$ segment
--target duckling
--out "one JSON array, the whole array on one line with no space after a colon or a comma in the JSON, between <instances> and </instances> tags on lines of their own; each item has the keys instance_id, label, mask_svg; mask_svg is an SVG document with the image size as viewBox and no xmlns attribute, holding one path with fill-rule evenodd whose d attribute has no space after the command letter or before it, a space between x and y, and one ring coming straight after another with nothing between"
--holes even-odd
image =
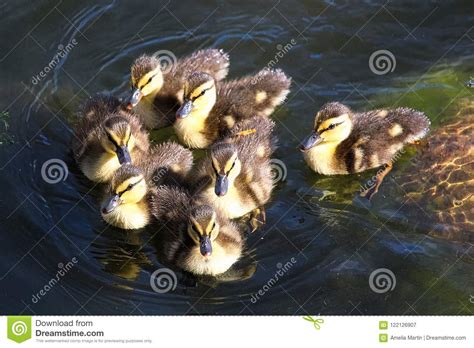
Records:
<instances>
[{"instance_id":1,"label":"duckling","mask_svg":"<svg viewBox=\"0 0 474 348\"><path fill-rule=\"evenodd\" d=\"M137 165L125 165L117 170L105 192L101 207L102 218L109 224L124 229L137 229L145 227L152 220L152 213L150 205L153 200L159 199L156 189L157 185L180 185L192 167L193 157L190 151L175 143L169 142L157 146L151 150L149 155Z\"/></svg>"},{"instance_id":2,"label":"duckling","mask_svg":"<svg viewBox=\"0 0 474 348\"><path fill-rule=\"evenodd\" d=\"M281 70L271 70L265 68L255 75L218 84L210 75L202 72L193 73L188 77L184 86L184 102L176 114L177 119L174 125L175 132L182 143L191 148L207 148L226 133L225 132L241 120L255 115L267 117L273 112L275 108L283 102L289 92L291 81Z\"/></svg>"},{"instance_id":3,"label":"duckling","mask_svg":"<svg viewBox=\"0 0 474 348\"><path fill-rule=\"evenodd\" d=\"M144 123L149 129L170 126L174 121L176 111L183 100L183 86L185 76L198 69L209 74L218 81L223 79L227 76L229 64L229 57L223 50L217 49L203 49L195 52L188 56L178 60L172 65L164 69L160 57L147 55L143 55L135 60L131 68L131 77L132 91L128 105L129 108L135 108L137 113L142 117Z\"/></svg>"},{"instance_id":4,"label":"duckling","mask_svg":"<svg viewBox=\"0 0 474 348\"><path fill-rule=\"evenodd\" d=\"M237 124L226 138L210 147L210 155L201 162L194 175L195 179L194 190L197 202L204 202L218 208L229 218L234 219L251 213L252 218L251 223L254 231L259 224L265 223L265 211L263 206L269 199L274 186L270 157L274 149L272 134L275 123L269 119L256 116L244 122Z\"/></svg>"},{"instance_id":5,"label":"duckling","mask_svg":"<svg viewBox=\"0 0 474 348\"><path fill-rule=\"evenodd\" d=\"M392 162L395 156L406 144L415 143L427 135L431 123L424 113L408 108L384 109L374 110L362 113L355 113L349 107L338 102L332 102L324 105L315 117L314 130L309 137L304 140L300 147L304 154L304 158L310 168L321 174L328 175L355 173L385 165L384 169L377 177L377 181L375 185L362 193L361 195L370 199L377 191L383 179L392 168Z\"/></svg>"},{"instance_id":6,"label":"duckling","mask_svg":"<svg viewBox=\"0 0 474 348\"><path fill-rule=\"evenodd\" d=\"M161 186L158 190L160 199L153 210L161 223L158 244L167 262L170 262L187 271L197 275L208 275L215 276L226 272L241 256L244 242L238 225L228 219L218 210L208 205L194 205L186 192L178 188Z\"/></svg>"},{"instance_id":7,"label":"duckling","mask_svg":"<svg viewBox=\"0 0 474 348\"><path fill-rule=\"evenodd\" d=\"M96 182L108 182L116 170L124 163L134 163L140 158L145 155L149 147L148 133L143 129L140 120L125 109L119 100L109 96L99 95L92 98L87 102L79 113L79 121L75 128L75 135L72 140L72 151L80 169L89 180Z\"/></svg>"}]
</instances>

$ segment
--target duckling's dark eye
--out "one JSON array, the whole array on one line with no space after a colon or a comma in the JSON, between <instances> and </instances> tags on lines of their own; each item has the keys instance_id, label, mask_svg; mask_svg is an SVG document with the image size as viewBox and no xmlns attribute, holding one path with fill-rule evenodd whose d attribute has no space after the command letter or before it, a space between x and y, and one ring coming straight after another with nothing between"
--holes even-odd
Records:
<instances>
[{"instance_id":1,"label":"duckling's dark eye","mask_svg":"<svg viewBox=\"0 0 474 348\"><path fill-rule=\"evenodd\" d=\"M127 188L127 190L131 190L134 186L133 184L129 184Z\"/></svg>"},{"instance_id":2,"label":"duckling's dark eye","mask_svg":"<svg viewBox=\"0 0 474 348\"><path fill-rule=\"evenodd\" d=\"M334 129L336 126L336 124L329 124L331 125L327 128L330 130Z\"/></svg>"},{"instance_id":3,"label":"duckling's dark eye","mask_svg":"<svg viewBox=\"0 0 474 348\"><path fill-rule=\"evenodd\" d=\"M216 225L216 224L214 221L211 231L215 229Z\"/></svg>"},{"instance_id":4,"label":"duckling's dark eye","mask_svg":"<svg viewBox=\"0 0 474 348\"><path fill-rule=\"evenodd\" d=\"M147 84L151 82L152 81L154 76L152 76L148 79Z\"/></svg>"}]
</instances>

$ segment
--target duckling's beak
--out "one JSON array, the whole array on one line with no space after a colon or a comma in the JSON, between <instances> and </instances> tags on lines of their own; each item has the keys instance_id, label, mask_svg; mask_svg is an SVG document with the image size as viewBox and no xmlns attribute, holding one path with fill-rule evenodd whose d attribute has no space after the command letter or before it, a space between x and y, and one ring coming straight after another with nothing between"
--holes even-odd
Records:
<instances>
[{"instance_id":1,"label":"duckling's beak","mask_svg":"<svg viewBox=\"0 0 474 348\"><path fill-rule=\"evenodd\" d=\"M300 150L304 152L307 151L313 147L318 144L323 140L318 132L314 131L300 144Z\"/></svg>"},{"instance_id":2,"label":"duckling's beak","mask_svg":"<svg viewBox=\"0 0 474 348\"><path fill-rule=\"evenodd\" d=\"M131 156L130 154L127 146L116 147L116 152L119 162L121 165L126 164L130 164L132 163Z\"/></svg>"},{"instance_id":3,"label":"duckling's beak","mask_svg":"<svg viewBox=\"0 0 474 348\"><path fill-rule=\"evenodd\" d=\"M179 119L182 119L188 116L192 110L193 106L193 104L191 100L185 100L183 104L178 110L176 113L176 117Z\"/></svg>"},{"instance_id":4,"label":"duckling's beak","mask_svg":"<svg viewBox=\"0 0 474 348\"><path fill-rule=\"evenodd\" d=\"M120 204L120 196L116 194L112 196L108 199L109 200L104 201L101 208L102 214L104 214L104 215L112 213Z\"/></svg>"},{"instance_id":5,"label":"duckling's beak","mask_svg":"<svg viewBox=\"0 0 474 348\"><path fill-rule=\"evenodd\" d=\"M227 193L228 189L228 179L226 175L218 174L217 177L215 187L215 194L218 196L223 196Z\"/></svg>"},{"instance_id":6,"label":"duckling's beak","mask_svg":"<svg viewBox=\"0 0 474 348\"><path fill-rule=\"evenodd\" d=\"M212 253L212 245L209 236L202 236L200 239L200 251L203 257L204 256L210 256Z\"/></svg>"},{"instance_id":7,"label":"duckling's beak","mask_svg":"<svg viewBox=\"0 0 474 348\"><path fill-rule=\"evenodd\" d=\"M137 88L132 90L132 93L129 99L127 106L128 109L131 109L137 105L140 101L143 96L142 91L141 93L140 89Z\"/></svg>"}]
</instances>

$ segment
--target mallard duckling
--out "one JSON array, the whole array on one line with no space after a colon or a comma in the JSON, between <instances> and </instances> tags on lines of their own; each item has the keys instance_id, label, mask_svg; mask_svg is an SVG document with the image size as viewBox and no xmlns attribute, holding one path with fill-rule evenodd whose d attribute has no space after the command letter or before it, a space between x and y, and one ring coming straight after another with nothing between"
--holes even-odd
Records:
<instances>
[{"instance_id":1,"label":"mallard duckling","mask_svg":"<svg viewBox=\"0 0 474 348\"><path fill-rule=\"evenodd\" d=\"M394 156L407 144L417 142L425 136L429 130L430 122L424 113L408 108L384 109L370 111L362 113L355 113L348 107L338 102L332 102L324 105L315 117L314 130L308 138L304 140L300 147L304 154L304 159L313 170L321 174L328 175L355 173L385 165L385 169L377 177L377 183L368 190L363 192L362 196L369 198L376 193L384 177L391 169Z\"/></svg>"},{"instance_id":2,"label":"mallard duckling","mask_svg":"<svg viewBox=\"0 0 474 348\"><path fill-rule=\"evenodd\" d=\"M109 224L124 229L138 229L144 227L151 222L152 214L150 205L153 200L160 199L157 196L156 185L179 185L185 178L192 166L193 160L192 153L178 144L169 142L158 146L151 150L151 154L136 166L126 164L117 170L106 190L101 207L102 218Z\"/></svg>"},{"instance_id":3,"label":"mallard duckling","mask_svg":"<svg viewBox=\"0 0 474 348\"><path fill-rule=\"evenodd\" d=\"M183 100L183 87L185 76L198 69L207 73L217 80L224 79L228 73L229 61L229 57L223 50L217 49L206 49L197 51L190 55L178 60L173 64L163 69L162 64L162 59L157 56L144 55L136 59L131 68L131 77L132 91L128 105L129 108L135 108L136 112L142 117L144 123L149 129L165 127L171 125L174 121L176 111Z\"/></svg>"},{"instance_id":4,"label":"mallard duckling","mask_svg":"<svg viewBox=\"0 0 474 348\"><path fill-rule=\"evenodd\" d=\"M270 157L274 147L272 133L275 124L272 120L258 116L238 124L230 132L229 136L211 147L209 156L202 161L198 167L195 175L196 179L195 185L196 201L211 204L217 207L229 218L238 218L252 212L253 216L252 225L255 231L257 225L255 219L261 218L260 224L265 222L265 212L263 206L269 199L274 186Z\"/></svg>"},{"instance_id":5,"label":"mallard duckling","mask_svg":"<svg viewBox=\"0 0 474 348\"><path fill-rule=\"evenodd\" d=\"M175 132L182 143L191 148L207 148L241 120L255 115L267 117L284 101L289 91L291 80L280 70L263 69L258 74L227 82L217 83L210 75L200 72L193 73L188 77L184 86L184 102L176 114L177 119L174 124Z\"/></svg>"},{"instance_id":6,"label":"mallard duckling","mask_svg":"<svg viewBox=\"0 0 474 348\"><path fill-rule=\"evenodd\" d=\"M140 120L125 109L117 98L99 95L90 99L79 113L79 121L75 128L75 135L72 140L72 148L74 156L81 170L87 178L95 182L106 182L110 180L116 170L124 163L134 163L148 151L149 146L148 133L143 129Z\"/></svg>"},{"instance_id":7,"label":"mallard duckling","mask_svg":"<svg viewBox=\"0 0 474 348\"><path fill-rule=\"evenodd\" d=\"M222 213L208 205L193 206L187 193L177 188L163 186L158 189L160 200L155 206L154 211L160 223L160 238L158 243L167 262L175 264L186 271L199 275L210 275L214 276L226 272L241 256L244 242L240 231L237 225L225 217Z\"/></svg>"}]
</instances>

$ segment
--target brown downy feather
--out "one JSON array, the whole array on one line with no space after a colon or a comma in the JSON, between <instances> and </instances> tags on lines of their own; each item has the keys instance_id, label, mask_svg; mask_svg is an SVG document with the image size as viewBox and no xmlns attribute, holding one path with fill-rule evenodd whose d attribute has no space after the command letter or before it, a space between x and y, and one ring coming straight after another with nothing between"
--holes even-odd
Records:
<instances>
[{"instance_id":1,"label":"brown downy feather","mask_svg":"<svg viewBox=\"0 0 474 348\"><path fill-rule=\"evenodd\" d=\"M100 141L107 137L105 127L113 130L122 135L128 126L135 140L134 147L130 154L133 162L138 161L148 150L149 146L148 133L144 130L140 121L134 114L126 110L125 106L117 99L111 96L97 95L87 101L78 114L78 120L75 126L74 133L71 144L74 157L84 173L84 166L93 167L97 165L99 160L106 152ZM108 179L104 177L100 180L94 177L89 174L89 179L96 181L104 181ZM117 158L117 167L119 166Z\"/></svg>"},{"instance_id":2,"label":"brown downy feather","mask_svg":"<svg viewBox=\"0 0 474 348\"><path fill-rule=\"evenodd\" d=\"M230 132L227 137L213 145L210 149L210 154L199 163L193 176L195 179L193 189L197 201L212 204L220 209L230 218L240 217L265 204L270 198L274 185L270 157L274 150L274 142L272 138L272 133L275 123L267 118L255 117L235 126ZM216 184L216 175L212 157L220 164L220 169L235 156L240 163L240 172L235 178L233 183L229 182L228 192L223 196L217 196L214 189ZM228 177L232 176L233 167Z\"/></svg>"},{"instance_id":3,"label":"brown downy feather","mask_svg":"<svg viewBox=\"0 0 474 348\"><path fill-rule=\"evenodd\" d=\"M159 254L163 256L167 263L171 263L189 272L199 275L216 275L224 273L240 258L243 247L243 240L238 225L229 220L219 211L209 206L194 205L185 191L177 188L163 186L157 189L157 199L153 206L153 210L159 222L156 233L156 242ZM199 242L192 238L188 231L192 219L202 226L207 226L215 213L216 219L216 228L219 230L212 233L219 233L212 242L212 254L208 256L201 255Z\"/></svg>"},{"instance_id":4,"label":"brown downy feather","mask_svg":"<svg viewBox=\"0 0 474 348\"><path fill-rule=\"evenodd\" d=\"M195 52L188 56L177 60L171 67L167 67L163 73L163 84L161 88L155 96L151 107L155 116L153 120L144 119L148 128L161 128L169 126L173 124L175 120L175 113L182 102L183 86L186 76L197 70L205 72L209 74L218 81L222 80L227 76L229 65L229 56L222 49L204 49ZM159 57L144 55L135 60L131 69L132 76L134 76L135 81L139 81L144 75L153 70L162 63ZM141 110L138 108L138 114Z\"/></svg>"}]
</instances>

